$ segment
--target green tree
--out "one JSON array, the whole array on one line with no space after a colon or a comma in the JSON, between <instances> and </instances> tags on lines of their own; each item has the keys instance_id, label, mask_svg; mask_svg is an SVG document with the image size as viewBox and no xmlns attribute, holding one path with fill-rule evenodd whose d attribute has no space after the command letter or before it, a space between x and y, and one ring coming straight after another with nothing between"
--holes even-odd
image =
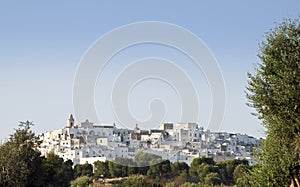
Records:
<instances>
[{"instance_id":1,"label":"green tree","mask_svg":"<svg viewBox=\"0 0 300 187\"><path fill-rule=\"evenodd\" d=\"M135 156L134 160L137 164L138 166L142 167L147 166L154 165L161 162L162 161L162 157L154 154L146 153L142 152L138 152Z\"/></svg>"},{"instance_id":2,"label":"green tree","mask_svg":"<svg viewBox=\"0 0 300 187\"><path fill-rule=\"evenodd\" d=\"M135 166L133 165L128 166L128 175L130 176L131 175L138 174L139 170L139 169L135 163Z\"/></svg>"},{"instance_id":3,"label":"green tree","mask_svg":"<svg viewBox=\"0 0 300 187\"><path fill-rule=\"evenodd\" d=\"M13 144L9 143L6 143L0 147L0 168L1 166L0 175L0 186L6 186L10 187L17 186L25 186L26 181L29 171L27 167L25 162L23 161L21 157L17 156L19 152Z\"/></svg>"},{"instance_id":4,"label":"green tree","mask_svg":"<svg viewBox=\"0 0 300 187\"><path fill-rule=\"evenodd\" d=\"M149 170L150 166L153 165L160 163L162 161L162 157L159 156L154 154L146 153L142 152L138 152L135 156L134 161L132 162L136 163L137 167L138 167L137 169L139 174L146 175L148 170Z\"/></svg>"},{"instance_id":5,"label":"green tree","mask_svg":"<svg viewBox=\"0 0 300 187\"><path fill-rule=\"evenodd\" d=\"M176 184L173 182L168 182L166 185L166 187L176 187Z\"/></svg>"},{"instance_id":6,"label":"green tree","mask_svg":"<svg viewBox=\"0 0 300 187\"><path fill-rule=\"evenodd\" d=\"M221 184L221 180L218 173L211 172L213 173L210 173L205 176L204 183L208 185L213 186L219 185Z\"/></svg>"},{"instance_id":7,"label":"green tree","mask_svg":"<svg viewBox=\"0 0 300 187\"><path fill-rule=\"evenodd\" d=\"M124 171L123 166L114 162L110 161L108 164L109 170L111 177L122 177L126 176L127 172L125 174Z\"/></svg>"},{"instance_id":8,"label":"green tree","mask_svg":"<svg viewBox=\"0 0 300 187\"><path fill-rule=\"evenodd\" d=\"M37 138L33 132L30 129L33 124L32 122L27 121L25 122L20 122L19 128L15 132L9 139L7 142L0 146L0 186L42 186L44 177L43 176L42 158L39 151L36 148L38 144Z\"/></svg>"},{"instance_id":9,"label":"green tree","mask_svg":"<svg viewBox=\"0 0 300 187\"><path fill-rule=\"evenodd\" d=\"M73 171L72 167L73 163L69 161L65 162L64 163L63 159L58 156L53 152L51 152L46 155L46 158L43 163L45 179L43 186L53 187L56 186L68 186L70 182L73 178L72 173L73 175Z\"/></svg>"},{"instance_id":10,"label":"green tree","mask_svg":"<svg viewBox=\"0 0 300 187\"><path fill-rule=\"evenodd\" d=\"M285 20L277 26L266 36L266 40L261 44L259 56L261 62L255 70L253 74L248 73L249 79L247 96L250 102L248 104L256 109L259 118L267 129L266 134L267 136L263 146L263 150L260 156L262 163L251 172L252 177L251 186L287 186L291 184L291 186L299 186L299 156L295 150L297 139L300 133L300 29L298 20Z\"/></svg>"},{"instance_id":11,"label":"green tree","mask_svg":"<svg viewBox=\"0 0 300 187\"><path fill-rule=\"evenodd\" d=\"M75 165L74 170L74 172L75 178L83 176L87 176L89 177L93 175L93 166L91 164L87 163L83 164L79 164Z\"/></svg>"},{"instance_id":12,"label":"green tree","mask_svg":"<svg viewBox=\"0 0 300 187\"><path fill-rule=\"evenodd\" d=\"M237 182L238 179L245 178L245 177L247 173L248 172L250 171L250 167L247 165L241 164L237 166L234 171L233 174L234 181Z\"/></svg>"},{"instance_id":13,"label":"green tree","mask_svg":"<svg viewBox=\"0 0 300 187\"><path fill-rule=\"evenodd\" d=\"M11 136L9 140L0 146L0 186L8 186L6 187L15 186L26 186L30 187L43 186L68 186L70 181L73 179L73 171L72 167L73 163L70 161L64 162L62 158L60 158L52 152L48 154L47 158L41 156L41 153L36 149L39 144L38 138L35 135L30 129L33 124L27 120L26 122L21 122L18 129L16 129L15 133Z\"/></svg>"},{"instance_id":14,"label":"green tree","mask_svg":"<svg viewBox=\"0 0 300 187\"><path fill-rule=\"evenodd\" d=\"M147 175L153 178L156 177L164 177L166 179L170 174L171 168L170 161L168 160L163 160L162 162L154 165L151 165L149 171L148 169Z\"/></svg>"},{"instance_id":15,"label":"green tree","mask_svg":"<svg viewBox=\"0 0 300 187\"><path fill-rule=\"evenodd\" d=\"M226 177L224 182L223 180L224 184L226 184L231 185L235 183L234 178L234 172L237 166L242 165L248 166L248 161L244 159L242 160L232 159L234 160L228 160L224 162L226 165Z\"/></svg>"},{"instance_id":16,"label":"green tree","mask_svg":"<svg viewBox=\"0 0 300 187\"><path fill-rule=\"evenodd\" d=\"M250 170L250 169L249 165L241 164L239 165L238 165L235 169L233 173L233 177L236 185L236 187L248 187L250 186L248 177L248 173Z\"/></svg>"},{"instance_id":17,"label":"green tree","mask_svg":"<svg viewBox=\"0 0 300 187\"><path fill-rule=\"evenodd\" d=\"M193 160L190 167L189 172L191 179L191 181L196 182L200 181L199 180L198 170L200 165L203 163L207 164L208 165L213 165L216 163L214 162L212 157L199 157L201 158L197 158L193 159Z\"/></svg>"},{"instance_id":18,"label":"green tree","mask_svg":"<svg viewBox=\"0 0 300 187\"><path fill-rule=\"evenodd\" d=\"M70 181L74 179L74 176L73 163L71 160L68 160L64 162L62 166L63 166L64 171L65 175L65 179L66 181Z\"/></svg>"},{"instance_id":19,"label":"green tree","mask_svg":"<svg viewBox=\"0 0 300 187\"><path fill-rule=\"evenodd\" d=\"M227 184L229 183L228 178L227 168L226 165L227 165L224 161L220 161L216 163L216 165L218 168L220 177L223 184Z\"/></svg>"},{"instance_id":20,"label":"green tree","mask_svg":"<svg viewBox=\"0 0 300 187\"><path fill-rule=\"evenodd\" d=\"M173 184L176 186L180 186L189 180L189 178L188 174L184 169L180 175L175 177L173 180Z\"/></svg>"},{"instance_id":21,"label":"green tree","mask_svg":"<svg viewBox=\"0 0 300 187\"><path fill-rule=\"evenodd\" d=\"M93 182L89 179L91 178L87 176L82 176L75 179L76 180L71 181L71 187L86 187Z\"/></svg>"},{"instance_id":22,"label":"green tree","mask_svg":"<svg viewBox=\"0 0 300 187\"><path fill-rule=\"evenodd\" d=\"M189 166L184 162L175 162L171 164L171 173L173 177L178 176L183 172L188 173L189 171Z\"/></svg>"},{"instance_id":23,"label":"green tree","mask_svg":"<svg viewBox=\"0 0 300 187\"><path fill-rule=\"evenodd\" d=\"M206 163L201 163L203 164L199 165L198 170L198 175L200 182L204 183L205 181L206 176L211 173L218 173L218 167L213 165L210 165Z\"/></svg>"},{"instance_id":24,"label":"green tree","mask_svg":"<svg viewBox=\"0 0 300 187\"><path fill-rule=\"evenodd\" d=\"M108 164L108 161L103 162L101 161L97 161L95 162L94 163L94 169L95 167L94 176L96 178L105 177L105 178L110 176Z\"/></svg>"},{"instance_id":25,"label":"green tree","mask_svg":"<svg viewBox=\"0 0 300 187\"><path fill-rule=\"evenodd\" d=\"M146 180L144 176L140 175L134 175L130 177L126 179L125 178L124 185L124 186L137 187L147 187L151 185L146 181Z\"/></svg>"}]
</instances>

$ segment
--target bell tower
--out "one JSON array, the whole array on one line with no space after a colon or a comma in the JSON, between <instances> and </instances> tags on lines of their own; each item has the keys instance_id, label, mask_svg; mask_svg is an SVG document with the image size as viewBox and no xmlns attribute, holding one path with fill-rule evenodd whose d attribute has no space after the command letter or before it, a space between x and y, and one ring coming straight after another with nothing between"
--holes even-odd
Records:
<instances>
[{"instance_id":1,"label":"bell tower","mask_svg":"<svg viewBox=\"0 0 300 187\"><path fill-rule=\"evenodd\" d=\"M67 122L67 126L65 127L70 128L74 128L74 121L75 121L72 114L70 114L70 115Z\"/></svg>"}]
</instances>

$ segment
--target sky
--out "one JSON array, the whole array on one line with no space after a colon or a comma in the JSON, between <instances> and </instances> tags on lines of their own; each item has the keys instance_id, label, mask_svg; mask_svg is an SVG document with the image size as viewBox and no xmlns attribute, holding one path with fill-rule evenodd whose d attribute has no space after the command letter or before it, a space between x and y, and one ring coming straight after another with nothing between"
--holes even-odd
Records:
<instances>
[{"instance_id":1,"label":"sky","mask_svg":"<svg viewBox=\"0 0 300 187\"><path fill-rule=\"evenodd\" d=\"M137 22L150 21L166 22L180 26L193 33L202 40L213 54L223 75L226 91L226 107L223 121L220 125L220 131L244 133L258 137L264 136L264 130L259 121L250 113L254 111L246 105L245 88L247 84L247 72L253 72L255 65L260 62L257 56L259 45L264 39L266 33L284 18L297 18L300 14L300 1L262 1L254 0L249 2L233 1L110 1L50 1L46 2L36 1L0 1L0 10L0 117L0 140L9 136L21 121L29 120L34 122L33 130L38 133L60 128L65 126L69 115L74 112L73 99L73 89L75 77L82 58L86 52L97 39L112 30L124 25ZM200 109L198 123L206 128L210 118L212 100L208 84L202 71L196 70L186 57L179 52L169 47L151 44L144 44L139 46L133 46L117 54L110 62L99 77L95 86L95 104L101 123L118 123L114 117L110 101L110 89L116 77L125 66L137 59L152 56L172 60L189 75L197 90ZM168 109L164 117L165 121L177 122L180 118L180 103L175 92L168 84L158 80L145 80L135 86L128 99L130 110L135 117L141 119L149 119L149 109L147 104L154 98L159 98L163 100Z\"/></svg>"}]
</instances>

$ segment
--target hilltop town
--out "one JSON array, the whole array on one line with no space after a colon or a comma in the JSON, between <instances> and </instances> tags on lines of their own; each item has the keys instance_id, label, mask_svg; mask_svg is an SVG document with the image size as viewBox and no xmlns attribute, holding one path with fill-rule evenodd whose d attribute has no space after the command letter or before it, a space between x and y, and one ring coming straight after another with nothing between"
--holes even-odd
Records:
<instances>
[{"instance_id":1,"label":"hilltop town","mask_svg":"<svg viewBox=\"0 0 300 187\"><path fill-rule=\"evenodd\" d=\"M256 163L253 159L253 152L255 148L260 148L262 144L261 140L245 134L221 132L212 132L201 127L194 123L161 123L159 129L144 130L140 129L137 124L134 129L127 129L117 128L115 124L107 125L102 125L94 124L87 120L75 126L75 120L71 114L67 121L66 126L60 129L40 134L39 136L41 143L39 149L43 155L52 151L61 157L65 160L71 159L74 164L91 163L98 160L103 161L111 161L118 157L125 158L133 158L139 152L144 152L158 155L173 162L185 162L189 165L193 159L200 156L212 156L216 161L220 160L237 159L247 159L251 165Z\"/></svg>"}]
</instances>

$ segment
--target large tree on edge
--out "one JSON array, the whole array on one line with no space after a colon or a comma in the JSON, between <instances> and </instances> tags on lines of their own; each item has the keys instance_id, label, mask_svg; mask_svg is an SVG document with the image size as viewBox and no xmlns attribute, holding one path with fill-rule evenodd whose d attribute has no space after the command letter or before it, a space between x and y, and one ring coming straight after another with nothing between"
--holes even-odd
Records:
<instances>
[{"instance_id":1,"label":"large tree on edge","mask_svg":"<svg viewBox=\"0 0 300 187\"><path fill-rule=\"evenodd\" d=\"M299 151L300 117L300 28L298 20L285 20L266 35L265 41L261 44L259 56L262 62L258 65L253 74L248 74L249 78L247 90L247 96L249 100L249 105L257 110L257 114L266 128L266 139L261 156L262 163L255 167L251 174L252 175L251 186L300 186L299 181Z\"/></svg>"}]
</instances>

